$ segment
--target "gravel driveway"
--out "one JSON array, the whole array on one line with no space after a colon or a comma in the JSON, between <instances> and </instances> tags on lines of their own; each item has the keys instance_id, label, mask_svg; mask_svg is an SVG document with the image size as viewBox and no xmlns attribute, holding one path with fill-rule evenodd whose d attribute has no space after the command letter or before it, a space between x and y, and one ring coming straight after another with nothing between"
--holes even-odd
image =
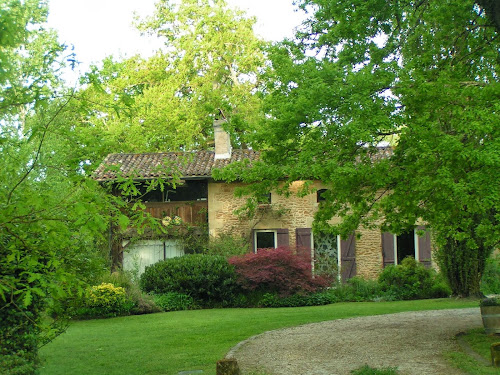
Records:
<instances>
[{"instance_id":1,"label":"gravel driveway","mask_svg":"<svg viewBox=\"0 0 500 375\"><path fill-rule=\"evenodd\" d=\"M244 375L252 370L263 370L274 375L349 375L351 371L367 364L375 368L390 367L397 367L403 375L457 375L463 373L450 367L442 357L443 352L456 348L455 335L462 331L482 326L479 308L460 309L412 312L329 321L267 332L253 337L238 344L228 353L227 358L236 358Z\"/></svg>"}]
</instances>

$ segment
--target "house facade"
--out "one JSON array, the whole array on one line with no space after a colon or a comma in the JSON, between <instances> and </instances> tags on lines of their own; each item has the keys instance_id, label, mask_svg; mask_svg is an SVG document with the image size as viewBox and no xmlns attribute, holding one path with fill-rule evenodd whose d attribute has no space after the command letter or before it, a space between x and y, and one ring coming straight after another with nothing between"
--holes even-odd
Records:
<instances>
[{"instance_id":1,"label":"house facade","mask_svg":"<svg viewBox=\"0 0 500 375\"><path fill-rule=\"evenodd\" d=\"M100 181L112 181L119 175L132 177L138 181L166 177L174 172L181 180L175 189L149 192L143 198L147 212L170 226L176 221L206 228L210 237L214 238L222 234L230 234L248 239L249 251L255 251L259 248L275 248L281 246L300 249L311 254L315 271L320 272L335 273L344 280L357 275L367 278L375 278L382 268L390 264L398 264L405 256L412 256L427 266L431 266L431 246L430 235L427 231L423 236L417 236L417 230L399 235L361 228L347 239L324 233L313 233L312 226L315 213L322 201L321 194L325 187L318 181L314 183L310 195L302 196L292 194L287 197L270 192L252 215L239 215L235 212L246 204L246 198L235 197L235 190L242 184L213 180L211 173L213 169L223 167L237 161L247 160L251 162L259 159L259 152L252 150L231 150L229 135L221 127L222 123L217 121L214 125L215 141L215 150L183 153L112 154L107 157L95 172L94 178ZM114 255L125 269L135 269L142 272L147 265L166 258L184 255L184 250L174 236L143 239L134 242L122 237ZM290 188L292 193L299 192L304 181L295 181Z\"/></svg>"}]
</instances>

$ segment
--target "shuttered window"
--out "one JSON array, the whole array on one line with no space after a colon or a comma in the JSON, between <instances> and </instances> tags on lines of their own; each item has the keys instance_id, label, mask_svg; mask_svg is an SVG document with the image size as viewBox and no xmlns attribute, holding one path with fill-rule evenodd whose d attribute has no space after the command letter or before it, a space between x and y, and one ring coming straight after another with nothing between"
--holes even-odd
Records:
<instances>
[{"instance_id":1,"label":"shuttered window","mask_svg":"<svg viewBox=\"0 0 500 375\"><path fill-rule=\"evenodd\" d=\"M311 228L296 228L296 242L297 250L307 251L307 249L311 249L312 242L314 242L314 254L315 272L331 274L333 272L337 275L340 266L341 277L343 281L356 276L356 241L354 233L345 240L341 240L339 236L335 236L331 239L331 235L325 234L311 234ZM338 245L340 248L340 261L338 258ZM311 240L314 236L314 241Z\"/></svg>"},{"instance_id":2,"label":"shuttered window","mask_svg":"<svg viewBox=\"0 0 500 375\"><path fill-rule=\"evenodd\" d=\"M430 232L425 230L425 226L418 226L416 230L398 235L388 232L382 233L382 244L383 266L385 267L391 264L400 264L405 257L410 256L416 259L427 267L431 267L431 241ZM418 236L417 231L425 231L422 236Z\"/></svg>"},{"instance_id":3,"label":"shuttered window","mask_svg":"<svg viewBox=\"0 0 500 375\"><path fill-rule=\"evenodd\" d=\"M353 233L345 240L341 240L340 244L341 256L341 273L342 281L345 281L352 277L356 276L356 258L355 260L356 252L356 243L355 234Z\"/></svg>"},{"instance_id":4,"label":"shuttered window","mask_svg":"<svg viewBox=\"0 0 500 375\"><path fill-rule=\"evenodd\" d=\"M425 230L424 236L418 236L418 257L419 261L427 267L431 267L431 238L430 231L426 230L424 226L420 226L416 229L420 231Z\"/></svg>"},{"instance_id":5,"label":"shuttered window","mask_svg":"<svg viewBox=\"0 0 500 375\"><path fill-rule=\"evenodd\" d=\"M279 229L272 229L254 230L252 238L253 240L253 250L255 253L258 249L265 248L275 248L283 246L289 247L289 233L288 229L281 228Z\"/></svg>"},{"instance_id":6,"label":"shuttered window","mask_svg":"<svg viewBox=\"0 0 500 375\"><path fill-rule=\"evenodd\" d=\"M311 230L311 228L296 228L296 245L297 249L301 248L306 249L311 249L312 245Z\"/></svg>"},{"instance_id":7,"label":"shuttered window","mask_svg":"<svg viewBox=\"0 0 500 375\"><path fill-rule=\"evenodd\" d=\"M296 228L295 232L296 238L296 253L312 261L312 233L311 228Z\"/></svg>"}]
</instances>

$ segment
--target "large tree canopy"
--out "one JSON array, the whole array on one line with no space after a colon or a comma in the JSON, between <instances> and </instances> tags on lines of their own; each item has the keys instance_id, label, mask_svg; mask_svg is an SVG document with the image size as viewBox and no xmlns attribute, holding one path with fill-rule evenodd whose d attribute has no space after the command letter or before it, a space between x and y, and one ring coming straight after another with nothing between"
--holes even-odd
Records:
<instances>
[{"instance_id":1,"label":"large tree canopy","mask_svg":"<svg viewBox=\"0 0 500 375\"><path fill-rule=\"evenodd\" d=\"M85 77L89 84L76 93L64 87L59 73L64 64L64 47L58 43L56 34L46 28L47 3L43 0L0 0L0 151L2 155L0 176L0 369L28 374L36 373L37 348L59 331L52 318L59 316L60 301L75 295L106 266L100 250L108 250L107 235L109 227L125 229L132 222L140 229L143 225L159 229L158 221L144 215L140 204L130 205L130 200L108 195L97 182L88 177L92 163L111 151L147 151L202 148L207 146L213 115L220 109L233 119L229 125L234 129L251 129L259 112L259 101L254 93L257 67L263 64L261 42L254 37L252 30L253 20L245 18L241 12L228 10L223 0L185 0L181 2L159 1L155 15L143 23L144 30L156 33L165 40L165 48L150 59L134 58L117 62L109 59ZM117 182L131 201L140 194L133 181L125 178ZM164 183L156 180L151 186Z\"/></svg>"},{"instance_id":2,"label":"large tree canopy","mask_svg":"<svg viewBox=\"0 0 500 375\"><path fill-rule=\"evenodd\" d=\"M98 246L106 241L106 232L113 219L128 223L119 210L127 205L115 199L116 204L111 204L111 199L95 182L84 175L87 151L85 146L93 140L77 138L72 121L74 95L62 85L59 72L65 61L62 55L64 48L57 41L55 33L47 29L44 23L47 13L46 2L37 0L0 0L0 152L2 156L0 167L0 373L36 374L38 347L58 333L60 326L55 318L61 315L61 301L83 289L84 284L103 270L106 264Z\"/></svg>"},{"instance_id":3,"label":"large tree canopy","mask_svg":"<svg viewBox=\"0 0 500 375\"><path fill-rule=\"evenodd\" d=\"M230 119L228 126L235 132L235 142L241 142L238 135L257 126L260 113L260 102L255 93L257 70L264 65L263 42L256 37L252 29L255 20L247 17L240 11L229 9L224 0L190 0L176 1L162 0L157 3L155 14L140 22L139 27L142 31L156 35L165 44L152 58L144 59L137 56L123 61L105 60L101 68L95 69L87 78L89 83L94 83L82 95L96 104L85 117L84 123L91 123L103 136L112 150L130 152L191 150L207 148L211 143L213 117L220 109Z\"/></svg>"},{"instance_id":4,"label":"large tree canopy","mask_svg":"<svg viewBox=\"0 0 500 375\"><path fill-rule=\"evenodd\" d=\"M470 0L418 1L343 0L339 1L302 0L299 5L310 12L310 16L298 33L296 41L280 43L270 51L272 65L266 72L267 84L263 89L266 99L267 124L254 140L254 145L264 150L262 170L247 177L257 176L268 189L279 180L318 179L329 185L328 204L321 205L316 217L316 228L328 229L328 220L337 215L345 220L333 230L346 234L361 225L381 225L382 229L398 233L415 227L418 220L426 222L433 230L440 249L440 266L447 275L456 294L468 295L477 293L485 259L498 243L500 236L500 139L499 34L492 21L496 13L486 13L481 5ZM236 177L239 171L227 172L226 177ZM382 149L382 141L394 147Z\"/></svg>"}]
</instances>

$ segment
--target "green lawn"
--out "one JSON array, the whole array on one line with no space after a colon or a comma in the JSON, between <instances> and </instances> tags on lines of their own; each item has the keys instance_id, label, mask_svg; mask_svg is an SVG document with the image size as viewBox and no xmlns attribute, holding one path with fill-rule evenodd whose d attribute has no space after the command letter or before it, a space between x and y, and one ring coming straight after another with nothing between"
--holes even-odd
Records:
<instances>
[{"instance_id":1,"label":"green lawn","mask_svg":"<svg viewBox=\"0 0 500 375\"><path fill-rule=\"evenodd\" d=\"M125 374L129 375L162 374L175 375L181 370L204 370L204 374L215 375L215 364L217 360L223 358L230 348L246 338L270 330L308 323L352 317L384 314L408 311L470 307L478 306L477 301L447 299L433 300L388 302L341 303L324 306L293 308L265 309L218 309L174 312L100 320L82 321L73 323L66 332L41 350L41 356L44 361L41 375L69 374L78 375L85 374L102 375Z\"/></svg>"},{"instance_id":2,"label":"green lawn","mask_svg":"<svg viewBox=\"0 0 500 375\"><path fill-rule=\"evenodd\" d=\"M490 345L494 343L500 342L500 336L494 335L487 335L482 327L479 329L474 329L466 333L462 338L476 354L480 356L483 360L479 361L470 353L462 349L458 352L447 353L448 357L455 366L468 374L481 375L500 375L500 368L490 367L491 359Z\"/></svg>"}]
</instances>

